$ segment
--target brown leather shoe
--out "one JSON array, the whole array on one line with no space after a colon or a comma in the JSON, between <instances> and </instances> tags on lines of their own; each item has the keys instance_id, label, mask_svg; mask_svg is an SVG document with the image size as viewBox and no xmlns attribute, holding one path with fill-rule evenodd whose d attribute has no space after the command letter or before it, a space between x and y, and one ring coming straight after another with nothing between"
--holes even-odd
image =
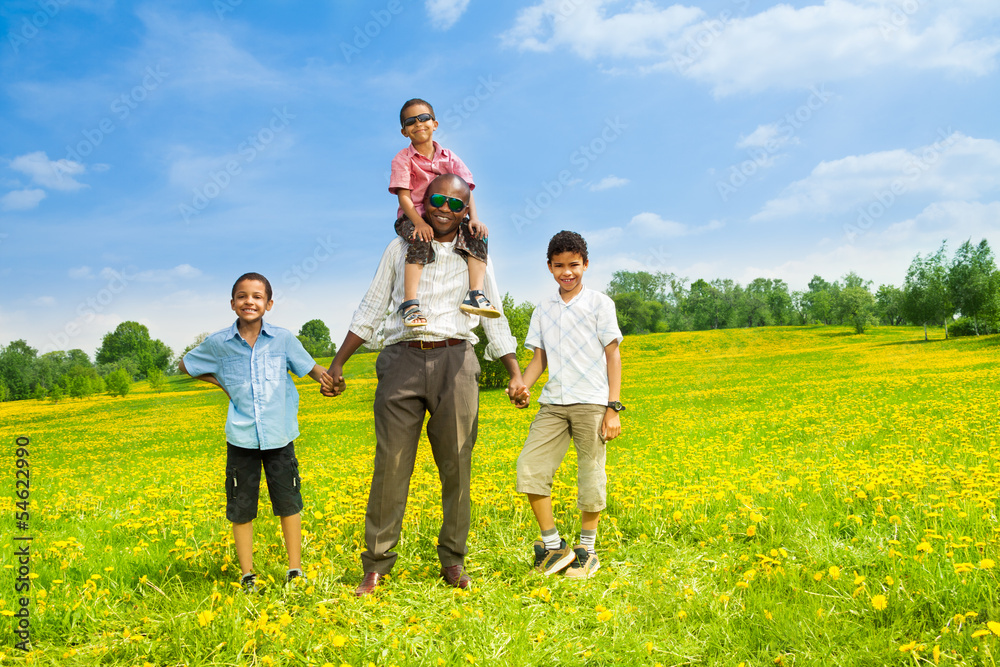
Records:
<instances>
[{"instance_id":1,"label":"brown leather shoe","mask_svg":"<svg viewBox=\"0 0 1000 667\"><path fill-rule=\"evenodd\" d=\"M471 581L469 576L465 573L463 565L456 565L448 567L441 567L441 575L448 585L454 587L464 589L468 587Z\"/></svg>"},{"instance_id":2,"label":"brown leather shoe","mask_svg":"<svg viewBox=\"0 0 1000 667\"><path fill-rule=\"evenodd\" d=\"M385 575L374 572L369 572L364 575L363 579L355 591L355 596L360 597L373 593L375 589L381 582Z\"/></svg>"}]
</instances>

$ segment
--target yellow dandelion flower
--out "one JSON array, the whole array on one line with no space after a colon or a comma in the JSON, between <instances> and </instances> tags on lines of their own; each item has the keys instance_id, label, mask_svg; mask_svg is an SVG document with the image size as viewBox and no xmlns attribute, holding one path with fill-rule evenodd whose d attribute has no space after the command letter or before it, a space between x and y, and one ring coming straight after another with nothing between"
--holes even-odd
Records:
<instances>
[{"instance_id":1,"label":"yellow dandelion flower","mask_svg":"<svg viewBox=\"0 0 1000 667\"><path fill-rule=\"evenodd\" d=\"M916 549L918 552L931 553L934 551L930 544L926 541L922 541L917 545Z\"/></svg>"},{"instance_id":2,"label":"yellow dandelion flower","mask_svg":"<svg viewBox=\"0 0 1000 667\"><path fill-rule=\"evenodd\" d=\"M687 618L688 613L684 610L679 610L677 613L677 617L679 620L683 620Z\"/></svg>"},{"instance_id":3,"label":"yellow dandelion flower","mask_svg":"<svg viewBox=\"0 0 1000 667\"><path fill-rule=\"evenodd\" d=\"M597 620L600 622L605 622L611 619L613 615L611 611L606 610L598 613Z\"/></svg>"},{"instance_id":4,"label":"yellow dandelion flower","mask_svg":"<svg viewBox=\"0 0 1000 667\"><path fill-rule=\"evenodd\" d=\"M995 563L993 559L986 558L979 561L979 569L991 569L995 567Z\"/></svg>"},{"instance_id":5,"label":"yellow dandelion flower","mask_svg":"<svg viewBox=\"0 0 1000 667\"><path fill-rule=\"evenodd\" d=\"M747 527L746 531L746 535L749 537L754 537L756 533L757 527L756 525L752 524Z\"/></svg>"},{"instance_id":6,"label":"yellow dandelion flower","mask_svg":"<svg viewBox=\"0 0 1000 667\"><path fill-rule=\"evenodd\" d=\"M974 638L990 635L991 631L988 629L983 629L973 632L971 636Z\"/></svg>"},{"instance_id":7,"label":"yellow dandelion flower","mask_svg":"<svg viewBox=\"0 0 1000 667\"><path fill-rule=\"evenodd\" d=\"M884 610L887 606L887 598L883 595L879 594L872 597L871 602L873 608L879 611Z\"/></svg>"},{"instance_id":8,"label":"yellow dandelion flower","mask_svg":"<svg viewBox=\"0 0 1000 667\"><path fill-rule=\"evenodd\" d=\"M331 643L333 646L339 648L344 646L347 642L347 637L342 635L337 635L332 638Z\"/></svg>"},{"instance_id":9,"label":"yellow dandelion flower","mask_svg":"<svg viewBox=\"0 0 1000 667\"><path fill-rule=\"evenodd\" d=\"M939 645L935 645L932 653L935 664L939 664L939 661L941 653L940 647Z\"/></svg>"},{"instance_id":10,"label":"yellow dandelion flower","mask_svg":"<svg viewBox=\"0 0 1000 667\"><path fill-rule=\"evenodd\" d=\"M839 579L841 572L840 568L837 566L831 566L828 571L830 578L835 581Z\"/></svg>"},{"instance_id":11,"label":"yellow dandelion flower","mask_svg":"<svg viewBox=\"0 0 1000 667\"><path fill-rule=\"evenodd\" d=\"M987 623L988 629L995 635L1000 636L1000 623L992 621Z\"/></svg>"},{"instance_id":12,"label":"yellow dandelion flower","mask_svg":"<svg viewBox=\"0 0 1000 667\"><path fill-rule=\"evenodd\" d=\"M813 579L818 582L822 580L824 573L822 572L817 572L813 575Z\"/></svg>"}]
</instances>

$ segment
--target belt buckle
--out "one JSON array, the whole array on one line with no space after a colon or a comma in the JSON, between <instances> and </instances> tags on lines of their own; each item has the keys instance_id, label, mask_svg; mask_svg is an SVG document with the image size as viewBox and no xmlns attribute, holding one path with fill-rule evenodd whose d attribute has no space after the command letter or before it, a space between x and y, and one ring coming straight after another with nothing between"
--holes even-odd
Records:
<instances>
[{"instance_id":1,"label":"belt buckle","mask_svg":"<svg viewBox=\"0 0 1000 667\"><path fill-rule=\"evenodd\" d=\"M420 349L423 350L434 349L434 341L425 341L422 339L419 341L420 345Z\"/></svg>"}]
</instances>

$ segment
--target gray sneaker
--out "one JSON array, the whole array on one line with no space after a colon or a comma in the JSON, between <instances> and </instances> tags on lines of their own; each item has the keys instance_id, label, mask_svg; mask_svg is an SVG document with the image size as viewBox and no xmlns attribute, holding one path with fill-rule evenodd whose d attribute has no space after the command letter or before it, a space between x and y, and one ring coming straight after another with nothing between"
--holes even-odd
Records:
<instances>
[{"instance_id":1,"label":"gray sneaker","mask_svg":"<svg viewBox=\"0 0 1000 667\"><path fill-rule=\"evenodd\" d=\"M576 558L576 554L569 547L564 539L561 539L559 549L546 549L542 540L536 540L533 544L534 556L534 570L540 574L549 575L554 574L564 569Z\"/></svg>"},{"instance_id":2,"label":"gray sneaker","mask_svg":"<svg viewBox=\"0 0 1000 667\"><path fill-rule=\"evenodd\" d=\"M253 593L257 592L257 576L253 573L249 573L242 576L240 584L246 593Z\"/></svg>"},{"instance_id":3,"label":"gray sneaker","mask_svg":"<svg viewBox=\"0 0 1000 667\"><path fill-rule=\"evenodd\" d=\"M578 579L582 579L591 577L599 570L600 566L599 560L596 554L588 552L586 548L582 545L578 545L573 551L575 558L565 573L566 578Z\"/></svg>"}]
</instances>

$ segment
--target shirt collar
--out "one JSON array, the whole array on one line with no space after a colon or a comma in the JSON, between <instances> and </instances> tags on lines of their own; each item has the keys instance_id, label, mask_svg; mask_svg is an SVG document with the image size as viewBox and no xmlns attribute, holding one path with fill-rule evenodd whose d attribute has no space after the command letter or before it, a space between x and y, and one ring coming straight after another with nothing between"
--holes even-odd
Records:
<instances>
[{"instance_id":1,"label":"shirt collar","mask_svg":"<svg viewBox=\"0 0 1000 667\"><path fill-rule=\"evenodd\" d=\"M569 302L564 302L561 296L561 292L557 290L557 291L551 298L551 302L563 304L564 306L568 307L581 297L589 289L584 285L579 293L572 298Z\"/></svg>"},{"instance_id":2,"label":"shirt collar","mask_svg":"<svg viewBox=\"0 0 1000 667\"><path fill-rule=\"evenodd\" d=\"M432 141L435 150L433 159L449 157L450 153L447 149L441 147L437 141ZM411 143L405 150L409 158L416 155L424 156L417 151Z\"/></svg>"},{"instance_id":3,"label":"shirt collar","mask_svg":"<svg viewBox=\"0 0 1000 667\"><path fill-rule=\"evenodd\" d=\"M238 336L238 324L239 320L237 319L230 328L226 340L230 340ZM262 322L261 334L273 338L274 335L268 322L266 320Z\"/></svg>"}]
</instances>

